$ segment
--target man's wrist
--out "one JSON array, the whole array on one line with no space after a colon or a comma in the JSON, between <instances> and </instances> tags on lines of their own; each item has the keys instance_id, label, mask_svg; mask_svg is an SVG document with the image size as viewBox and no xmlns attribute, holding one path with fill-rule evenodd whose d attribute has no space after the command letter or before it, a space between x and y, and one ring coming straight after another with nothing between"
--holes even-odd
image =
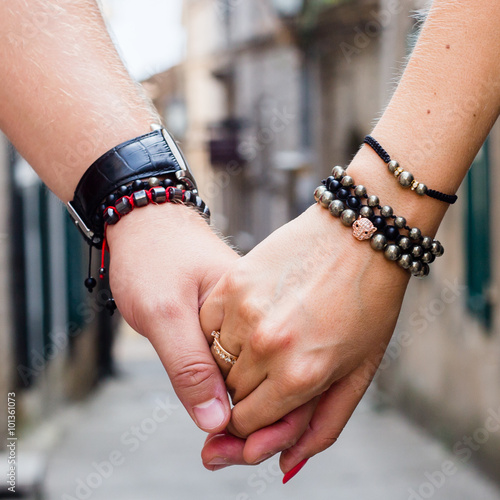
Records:
<instances>
[{"instance_id":1,"label":"man's wrist","mask_svg":"<svg viewBox=\"0 0 500 500\"><path fill-rule=\"evenodd\" d=\"M209 220L209 209L198 194L196 183L186 162L175 141L161 125L151 126L152 131L124 142L113 147L95 161L86 171L76 187L73 200L67 204L69 213L86 239L94 245L99 246L104 238L105 227L116 223L136 207L142 207L150 203L181 202L194 207Z\"/></svg>"},{"instance_id":2,"label":"man's wrist","mask_svg":"<svg viewBox=\"0 0 500 500\"><path fill-rule=\"evenodd\" d=\"M142 238L145 232L149 234L168 234L170 238L175 239L180 231L184 232L188 231L194 234L204 234L208 233L215 236L210 227L206 222L203 217L192 208L182 204L166 203L159 205L152 204L133 211L120 219L119 223L107 227L106 238L112 254L113 245L133 242L135 238Z\"/></svg>"},{"instance_id":3,"label":"man's wrist","mask_svg":"<svg viewBox=\"0 0 500 500\"><path fill-rule=\"evenodd\" d=\"M147 133L151 131L151 123L155 122L152 118L148 119L147 112L144 117L138 118L137 122L133 123L123 124L119 127L106 127L98 132L95 130L81 131L81 137L93 137L94 139L92 146L85 150L76 157L71 170L67 172L67 181L62 191L56 193L65 204L72 199L77 185L86 171L95 160L112 148L126 141ZM73 143L64 146L73 149L78 149L78 142Z\"/></svg>"}]
</instances>

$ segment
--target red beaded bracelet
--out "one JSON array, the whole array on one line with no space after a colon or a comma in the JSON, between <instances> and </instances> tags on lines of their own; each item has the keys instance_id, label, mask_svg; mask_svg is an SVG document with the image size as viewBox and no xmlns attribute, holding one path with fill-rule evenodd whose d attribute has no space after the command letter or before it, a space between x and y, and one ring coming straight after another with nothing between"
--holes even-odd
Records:
<instances>
[{"instance_id":1,"label":"red beaded bracelet","mask_svg":"<svg viewBox=\"0 0 500 500\"><path fill-rule=\"evenodd\" d=\"M210 212L208 207L203 201L200 196L189 190L171 186L166 188L156 183L156 177L145 181L150 185L154 185L149 189L140 189L128 195L124 195L118 198L115 203L107 206L103 209L104 232L101 254L101 266L99 272L100 279L104 279L106 273L105 262L105 253L108 249L106 241L106 232L107 226L116 224L122 217L128 214L135 208L143 207L149 204L178 203L195 208L205 220L209 223L210 219ZM89 245L89 272L84 284L91 294L97 283L95 279L91 275L91 267L92 245ZM112 315L117 306L112 297L106 302L106 307Z\"/></svg>"}]
</instances>

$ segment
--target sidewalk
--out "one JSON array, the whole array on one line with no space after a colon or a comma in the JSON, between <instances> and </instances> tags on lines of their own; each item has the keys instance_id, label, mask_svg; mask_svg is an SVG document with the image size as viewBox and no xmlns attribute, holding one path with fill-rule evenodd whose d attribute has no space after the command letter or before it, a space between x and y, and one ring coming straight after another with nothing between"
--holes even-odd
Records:
<instances>
[{"instance_id":1,"label":"sidewalk","mask_svg":"<svg viewBox=\"0 0 500 500\"><path fill-rule=\"evenodd\" d=\"M309 462L297 477L283 487L276 457L257 467L231 467L215 473L208 472L201 466L200 453L205 434L196 428L176 398L156 354L142 337L126 331L116 347L122 376L103 385L91 399L70 412L60 424L61 437L50 458L45 487L48 500L171 500L246 500L261 499L416 500L432 498L439 500L500 500L500 491L471 467L462 465L459 460L392 409L376 410L368 398L360 406L337 444Z\"/></svg>"}]
</instances>

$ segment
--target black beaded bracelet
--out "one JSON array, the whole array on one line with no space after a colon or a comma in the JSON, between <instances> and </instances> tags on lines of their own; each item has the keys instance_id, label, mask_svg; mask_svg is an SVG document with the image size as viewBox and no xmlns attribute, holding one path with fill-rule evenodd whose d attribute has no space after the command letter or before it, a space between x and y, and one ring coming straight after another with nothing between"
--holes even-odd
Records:
<instances>
[{"instance_id":1,"label":"black beaded bracelet","mask_svg":"<svg viewBox=\"0 0 500 500\"><path fill-rule=\"evenodd\" d=\"M158 124L151 124L151 132L122 143L106 152L87 169L76 187L73 199L67 203L67 209L73 221L89 245L89 271L84 283L90 293L98 283L91 275L91 262L93 246L101 248L101 267L99 273L102 280L105 274L106 230L107 225L114 224L135 207L145 206L149 203L180 202L193 207L209 222L210 213L208 208L198 195L196 183L188 165L172 136ZM112 315L117 305L112 297L106 302L106 307Z\"/></svg>"},{"instance_id":2,"label":"black beaded bracelet","mask_svg":"<svg viewBox=\"0 0 500 500\"><path fill-rule=\"evenodd\" d=\"M145 206L151 202L157 204L168 202L175 202L182 203L195 208L208 223L210 222L210 210L198 194L194 193L181 183L176 184L169 178L162 179L155 177L136 180L128 185L123 185L115 192L107 196L100 206L100 213L97 214L101 219L100 224L115 224L121 216L130 212L133 208Z\"/></svg>"},{"instance_id":3,"label":"black beaded bracelet","mask_svg":"<svg viewBox=\"0 0 500 500\"><path fill-rule=\"evenodd\" d=\"M199 195L186 189L183 184L174 185L170 178L161 180L155 177L137 180L128 185L121 186L118 191L107 196L105 202L101 204L102 222L104 227L103 242L101 250L101 265L98 276L102 279L106 273L105 260L105 253L107 249L106 240L106 229L108 225L114 225L124 216L128 214L135 208L144 207L150 203L161 204L169 202L174 203L181 203L196 209L209 224L210 218L210 211ZM92 245L89 245L89 274L83 283L91 294L97 283L91 274ZM112 315L116 306L112 298L107 301L106 307Z\"/></svg>"},{"instance_id":4,"label":"black beaded bracelet","mask_svg":"<svg viewBox=\"0 0 500 500\"><path fill-rule=\"evenodd\" d=\"M153 185L149 190L141 189L133 192L129 195L124 195L115 200L110 201L108 196L108 204L103 204L103 220L105 225L114 225L120 220L122 216L126 215L134 209L148 205L149 203L160 204L168 202L177 203L181 203L195 208L208 223L211 215L208 207L198 195L179 186L175 187L171 186L166 188L158 185Z\"/></svg>"},{"instance_id":5,"label":"black beaded bracelet","mask_svg":"<svg viewBox=\"0 0 500 500\"><path fill-rule=\"evenodd\" d=\"M439 241L427 236L423 236L420 229L408 226L405 218L394 214L392 207L386 205L381 207L378 196L368 194L366 188L361 185L355 185L352 177L348 175L343 167L335 166L332 171L332 176L328 177L315 191L314 196L317 202L329 210L332 215L341 219L344 225L353 228L353 236L359 240L370 240L371 246L374 250L383 251L388 260L397 261L401 268L408 270L414 276L423 277L429 275L429 265L439 256L443 255L444 249ZM387 224L386 219L394 220L394 225ZM401 229L407 231L406 235L399 234ZM363 199L367 201L366 205L361 204ZM379 215L375 214L375 210L379 210Z\"/></svg>"},{"instance_id":6,"label":"black beaded bracelet","mask_svg":"<svg viewBox=\"0 0 500 500\"><path fill-rule=\"evenodd\" d=\"M390 155L388 153L374 137L368 135L364 138L363 142L371 147L378 156L386 163L389 170L398 179L399 183L402 187L409 188L421 196L426 195L430 197L450 204L454 204L458 198L456 195L449 195L433 189L429 189L425 184L416 180L411 172L404 170L397 161L391 159Z\"/></svg>"}]
</instances>

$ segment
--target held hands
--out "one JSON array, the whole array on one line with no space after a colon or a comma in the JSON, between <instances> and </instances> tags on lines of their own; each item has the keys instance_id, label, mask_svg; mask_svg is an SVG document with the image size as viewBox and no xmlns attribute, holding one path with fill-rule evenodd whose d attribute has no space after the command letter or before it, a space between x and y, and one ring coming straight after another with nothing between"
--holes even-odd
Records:
<instances>
[{"instance_id":1,"label":"held hands","mask_svg":"<svg viewBox=\"0 0 500 500\"><path fill-rule=\"evenodd\" d=\"M214 235L198 214L183 206L169 205L161 207L146 207L130 214L107 232L111 257L110 280L116 302L127 322L151 341L166 369L178 396L197 425L210 434L201 453L205 466L213 471L231 464L258 463L282 450L281 467L284 472L333 444L368 386L393 331L408 278L404 272L352 237L349 230L333 221L327 212L314 205L295 220L281 228L242 259ZM210 353L212 330L221 330L221 345L239 358L233 367ZM231 412L226 390L226 385L235 406Z\"/></svg>"},{"instance_id":2,"label":"held hands","mask_svg":"<svg viewBox=\"0 0 500 500\"><path fill-rule=\"evenodd\" d=\"M246 256L235 262L217 284L201 309L200 318L202 328L210 343L212 330L221 330L220 343L229 352L239 357L233 366L216 356L234 405L228 429L232 435L209 436L202 454L205 465L211 469L233 463L257 463L282 450L281 469L286 472L303 460L329 447L336 440L374 376L373 366L378 366L394 329L408 280L407 273L374 252L367 244L354 239L350 230L334 221L326 211L314 205L298 218L276 231ZM284 437L284 428L288 439L274 439L279 432Z\"/></svg>"},{"instance_id":3,"label":"held hands","mask_svg":"<svg viewBox=\"0 0 500 500\"><path fill-rule=\"evenodd\" d=\"M192 209L180 205L166 204L156 207L151 205L132 212L117 224L108 228L107 235L111 258L110 279L115 301L126 321L136 330L148 338L157 352L168 373L176 393L194 421L202 430L213 433L225 431L230 419L230 407L223 377L212 355L199 321L199 308L215 285L223 275L238 258L237 254L221 241ZM263 438L277 448L285 448L295 435L304 431L314 408L313 402L290 414L280 422L257 433L247 442L262 446ZM234 456L227 452L228 461Z\"/></svg>"}]
</instances>

